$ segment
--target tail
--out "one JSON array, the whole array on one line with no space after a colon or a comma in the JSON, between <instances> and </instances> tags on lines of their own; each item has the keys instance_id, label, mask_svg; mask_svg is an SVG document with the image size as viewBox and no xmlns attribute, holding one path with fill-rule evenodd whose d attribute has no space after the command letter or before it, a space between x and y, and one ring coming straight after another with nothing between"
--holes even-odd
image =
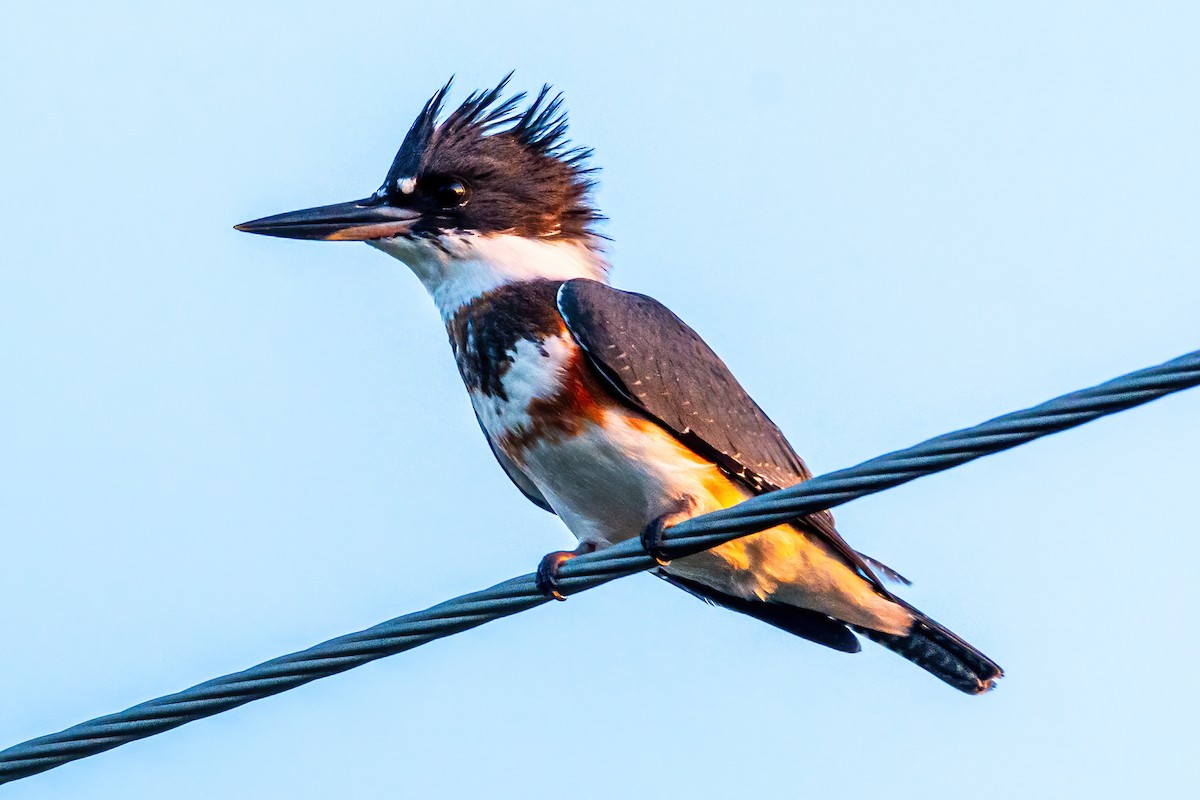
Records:
<instances>
[{"instance_id":1,"label":"tail","mask_svg":"<svg viewBox=\"0 0 1200 800\"><path fill-rule=\"evenodd\" d=\"M752 617L793 634L842 652L854 653L860 651L860 645L851 630L884 646L961 691L975 695L987 692L1004 673L1000 667L965 641L894 595L890 599L911 613L914 620L908 634L889 634L842 622L817 612L794 606L761 601L748 600L719 592L703 584L658 570L657 576L705 601Z\"/></svg>"},{"instance_id":2,"label":"tail","mask_svg":"<svg viewBox=\"0 0 1200 800\"><path fill-rule=\"evenodd\" d=\"M997 680L1003 676L1003 670L993 661L954 633L906 603L896 600L913 613L914 621L910 632L902 635L889 634L854 626L856 632L901 656L959 690L972 695L982 694L993 688Z\"/></svg>"}]
</instances>

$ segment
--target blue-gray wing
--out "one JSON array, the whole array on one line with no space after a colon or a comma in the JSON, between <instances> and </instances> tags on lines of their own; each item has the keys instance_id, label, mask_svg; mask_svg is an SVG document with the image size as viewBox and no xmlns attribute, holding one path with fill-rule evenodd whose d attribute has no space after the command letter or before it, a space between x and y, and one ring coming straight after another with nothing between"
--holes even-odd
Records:
<instances>
[{"instance_id":1,"label":"blue-gray wing","mask_svg":"<svg viewBox=\"0 0 1200 800\"><path fill-rule=\"evenodd\" d=\"M558 306L568 328L598 373L629 403L665 427L682 443L757 493L788 487L812 475L778 428L746 392L711 348L687 325L658 301L644 295L621 291L593 280L576 279L565 282L558 293ZM886 593L869 566L838 534L828 511L798 519L797 524L821 537L852 566Z\"/></svg>"},{"instance_id":2,"label":"blue-gray wing","mask_svg":"<svg viewBox=\"0 0 1200 800\"><path fill-rule=\"evenodd\" d=\"M621 395L669 429L685 443L758 491L785 487L812 476L784 436L701 337L661 303L644 295L618 290L597 281L578 279L564 283L558 294L558 306L568 328L595 367Z\"/></svg>"}]
</instances>

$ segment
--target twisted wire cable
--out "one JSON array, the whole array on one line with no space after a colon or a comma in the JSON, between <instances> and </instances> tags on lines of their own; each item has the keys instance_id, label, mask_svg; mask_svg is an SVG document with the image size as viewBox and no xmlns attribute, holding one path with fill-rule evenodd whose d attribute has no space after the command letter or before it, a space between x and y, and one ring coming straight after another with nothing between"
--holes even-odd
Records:
<instances>
[{"instance_id":1,"label":"twisted wire cable","mask_svg":"<svg viewBox=\"0 0 1200 800\"><path fill-rule=\"evenodd\" d=\"M536 589L534 575L528 574L504 582L256 666L203 683L0 751L0 784L20 779L304 684L541 605L549 600ZM1196 385L1200 385L1200 350L1170 361L955 432L720 510L688 520L668 530L664 550L673 558L705 550L728 541L1037 439ZM558 581L562 594L574 594L657 565L635 538L598 552L577 557L563 564Z\"/></svg>"}]
</instances>

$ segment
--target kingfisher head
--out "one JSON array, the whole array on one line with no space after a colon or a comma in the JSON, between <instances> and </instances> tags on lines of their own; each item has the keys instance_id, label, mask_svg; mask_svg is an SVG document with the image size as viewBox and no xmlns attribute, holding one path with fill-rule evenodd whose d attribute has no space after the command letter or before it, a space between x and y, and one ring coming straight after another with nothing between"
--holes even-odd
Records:
<instances>
[{"instance_id":1,"label":"kingfisher head","mask_svg":"<svg viewBox=\"0 0 1200 800\"><path fill-rule=\"evenodd\" d=\"M607 268L600 250L604 238L593 229L602 217L591 204L592 170L586 163L592 151L572 145L566 137L567 121L561 94L553 95L547 85L527 104L525 93L504 97L511 73L492 90L475 92L442 120L443 105L451 83L447 83L427 101L410 128L384 180L376 192L363 199L269 216L236 226L238 230L278 237L334 241L364 241L406 262L433 293L441 306L487 289L489 285L524 278L603 277Z\"/></svg>"}]
</instances>

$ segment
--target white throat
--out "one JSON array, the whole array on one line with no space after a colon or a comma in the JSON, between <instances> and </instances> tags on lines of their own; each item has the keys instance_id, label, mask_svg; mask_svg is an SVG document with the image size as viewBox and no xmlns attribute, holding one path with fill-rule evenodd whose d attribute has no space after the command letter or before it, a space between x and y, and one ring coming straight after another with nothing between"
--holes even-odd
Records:
<instances>
[{"instance_id":1,"label":"white throat","mask_svg":"<svg viewBox=\"0 0 1200 800\"><path fill-rule=\"evenodd\" d=\"M493 234L451 233L433 239L415 240L401 238L370 240L369 244L406 263L426 287L443 317L448 319L463 305L484 293L504 285L539 279L564 280L584 278L607 282L608 265L601 254L583 243L531 239L513 234Z\"/></svg>"}]
</instances>

